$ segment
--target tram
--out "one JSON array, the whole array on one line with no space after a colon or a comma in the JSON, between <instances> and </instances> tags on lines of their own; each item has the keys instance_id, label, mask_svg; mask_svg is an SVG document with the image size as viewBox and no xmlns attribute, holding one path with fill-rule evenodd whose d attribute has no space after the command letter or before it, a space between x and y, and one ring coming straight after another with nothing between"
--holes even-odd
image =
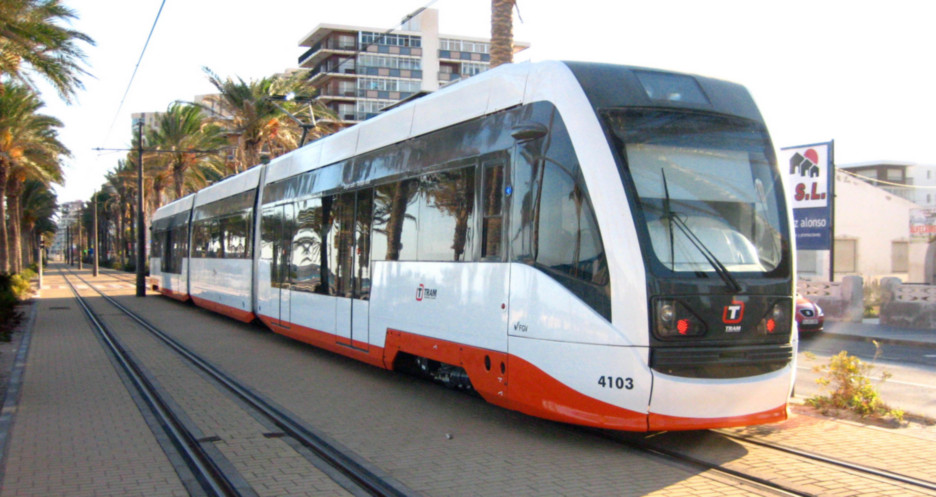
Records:
<instances>
[{"instance_id":1,"label":"tram","mask_svg":"<svg viewBox=\"0 0 936 497\"><path fill-rule=\"evenodd\" d=\"M641 68L573 62L507 64L439 90L160 208L153 217L150 270L160 291L243 321L259 320L273 331L382 368L416 372L453 387L472 390L491 403L542 418L604 428L635 431L684 430L756 424L783 420L794 377L797 339L793 326L793 263L790 218L771 142L757 107L743 86L704 77Z\"/></svg>"}]
</instances>

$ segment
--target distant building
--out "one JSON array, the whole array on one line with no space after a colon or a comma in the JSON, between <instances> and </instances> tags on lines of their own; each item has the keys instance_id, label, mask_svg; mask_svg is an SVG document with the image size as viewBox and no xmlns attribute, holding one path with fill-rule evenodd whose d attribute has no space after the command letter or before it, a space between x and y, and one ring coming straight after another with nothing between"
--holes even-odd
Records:
<instances>
[{"instance_id":1,"label":"distant building","mask_svg":"<svg viewBox=\"0 0 936 497\"><path fill-rule=\"evenodd\" d=\"M858 176L862 180L898 196L925 207L936 207L936 165L922 165L908 162L890 161L872 161L859 163L840 165L836 167Z\"/></svg>"},{"instance_id":2,"label":"distant building","mask_svg":"<svg viewBox=\"0 0 936 497\"><path fill-rule=\"evenodd\" d=\"M421 92L430 92L452 82L488 70L490 60L488 39L470 38L438 34L438 10L427 9L405 23L402 29L388 34L383 29L329 24L320 24L300 41L300 47L310 47L298 58L300 67L309 69L309 81L318 91L317 100L335 113L341 122L356 123L374 116L382 109ZM529 48L530 44L514 41L514 53Z\"/></svg>"},{"instance_id":3,"label":"distant building","mask_svg":"<svg viewBox=\"0 0 936 497\"><path fill-rule=\"evenodd\" d=\"M84 204L84 201L73 201L64 203L59 206L57 229L53 240L49 250L50 257L57 260L65 258L65 252L67 248L66 241L68 227L74 229L77 227L78 217Z\"/></svg>"},{"instance_id":4,"label":"distant building","mask_svg":"<svg viewBox=\"0 0 936 497\"><path fill-rule=\"evenodd\" d=\"M847 276L859 275L867 282L890 276L901 278L904 282L927 283L936 282L936 242L910 238L910 225L911 215L920 206L885 189L883 185L878 188L841 170L836 172L835 185L835 210L833 250L836 282ZM829 251L797 250L797 274L800 279L820 281L829 281ZM890 177L895 180L896 174Z\"/></svg>"}]
</instances>

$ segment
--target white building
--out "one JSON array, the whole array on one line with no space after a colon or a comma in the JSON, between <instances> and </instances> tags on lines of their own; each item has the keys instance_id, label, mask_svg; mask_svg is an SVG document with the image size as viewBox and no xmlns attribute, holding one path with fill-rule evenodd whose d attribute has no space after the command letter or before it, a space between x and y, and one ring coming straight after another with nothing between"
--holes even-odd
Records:
<instances>
[{"instance_id":1,"label":"white building","mask_svg":"<svg viewBox=\"0 0 936 497\"><path fill-rule=\"evenodd\" d=\"M438 31L438 10L426 9L408 21L400 29L389 33L382 29L357 26L320 24L300 40L299 46L310 48L298 58L300 67L309 69L309 83L318 90L317 100L335 112L341 122L354 123L373 117L383 109L420 92L431 92L449 83L488 70L490 40L442 34ZM514 41L514 53L530 47L528 43Z\"/></svg>"},{"instance_id":2,"label":"white building","mask_svg":"<svg viewBox=\"0 0 936 497\"><path fill-rule=\"evenodd\" d=\"M844 276L855 275L861 276L868 282L889 276L899 277L905 282L936 282L936 244L910 240L910 211L921 206L888 191L874 186L844 171L836 171L835 185L834 244L835 281L840 281ZM797 274L800 279L829 281L829 251L801 250L797 256Z\"/></svg>"},{"instance_id":3,"label":"white building","mask_svg":"<svg viewBox=\"0 0 936 497\"><path fill-rule=\"evenodd\" d=\"M841 165L837 167L857 176L873 185L925 207L936 207L936 165L925 165L908 162L892 161L870 161L865 162Z\"/></svg>"}]
</instances>

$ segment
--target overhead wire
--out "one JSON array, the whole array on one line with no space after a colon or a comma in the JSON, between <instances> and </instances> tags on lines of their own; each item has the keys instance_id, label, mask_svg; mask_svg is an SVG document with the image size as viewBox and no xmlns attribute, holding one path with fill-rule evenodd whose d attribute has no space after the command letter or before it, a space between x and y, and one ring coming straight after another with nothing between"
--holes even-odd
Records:
<instances>
[{"instance_id":1,"label":"overhead wire","mask_svg":"<svg viewBox=\"0 0 936 497\"><path fill-rule=\"evenodd\" d=\"M152 25L143 48L131 76L108 130L103 141L106 142L110 135L124 105L127 96L131 88L136 75L160 17L165 4L167 0L162 0L158 11Z\"/></svg>"}]
</instances>

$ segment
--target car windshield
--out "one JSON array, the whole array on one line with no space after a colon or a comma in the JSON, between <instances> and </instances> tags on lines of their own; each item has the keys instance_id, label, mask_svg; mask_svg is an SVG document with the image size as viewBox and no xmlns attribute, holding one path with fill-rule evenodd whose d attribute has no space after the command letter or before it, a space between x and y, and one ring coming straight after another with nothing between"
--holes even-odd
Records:
<instances>
[{"instance_id":1,"label":"car windshield","mask_svg":"<svg viewBox=\"0 0 936 497\"><path fill-rule=\"evenodd\" d=\"M781 266L786 228L783 222L784 205L778 177L772 165L774 161L771 145L762 126L753 121L693 112L664 110L611 110L603 113L606 122L615 135L639 198L638 204L656 263L650 265L666 272L714 272L723 277L723 272L770 273Z\"/></svg>"}]
</instances>

